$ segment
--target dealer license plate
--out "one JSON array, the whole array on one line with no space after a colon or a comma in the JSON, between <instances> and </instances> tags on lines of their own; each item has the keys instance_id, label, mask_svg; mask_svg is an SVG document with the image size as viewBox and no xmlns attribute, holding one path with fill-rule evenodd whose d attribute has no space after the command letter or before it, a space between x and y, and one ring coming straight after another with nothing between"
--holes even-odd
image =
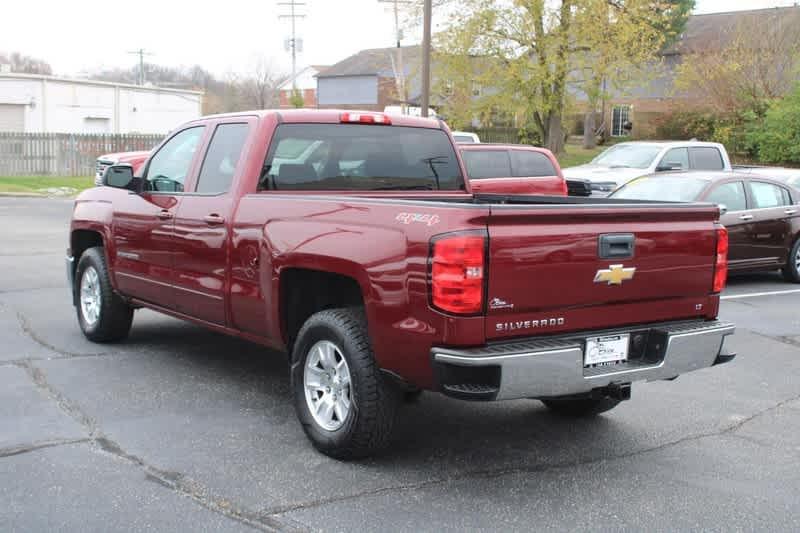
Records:
<instances>
[{"instance_id":1,"label":"dealer license plate","mask_svg":"<svg viewBox=\"0 0 800 533\"><path fill-rule=\"evenodd\" d=\"M585 366L624 361L628 358L629 334L621 334L599 337L586 338L585 357Z\"/></svg>"}]
</instances>

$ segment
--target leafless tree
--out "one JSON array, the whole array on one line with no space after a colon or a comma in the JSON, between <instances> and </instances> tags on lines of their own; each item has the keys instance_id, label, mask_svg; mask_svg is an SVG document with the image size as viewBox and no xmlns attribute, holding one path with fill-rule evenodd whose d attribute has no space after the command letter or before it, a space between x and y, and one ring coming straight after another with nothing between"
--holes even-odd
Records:
<instances>
[{"instance_id":1,"label":"leafless tree","mask_svg":"<svg viewBox=\"0 0 800 533\"><path fill-rule=\"evenodd\" d=\"M277 107L278 103L278 87L285 78L273 65L269 59L263 56L257 56L253 61L252 66L245 75L235 75L232 80L238 93L238 103L245 109L265 109Z\"/></svg>"},{"instance_id":2,"label":"leafless tree","mask_svg":"<svg viewBox=\"0 0 800 533\"><path fill-rule=\"evenodd\" d=\"M10 65L10 71L18 73L39 74L48 75L52 75L52 68L46 61L19 53L19 52L4 53L0 52L0 64L6 64Z\"/></svg>"}]
</instances>

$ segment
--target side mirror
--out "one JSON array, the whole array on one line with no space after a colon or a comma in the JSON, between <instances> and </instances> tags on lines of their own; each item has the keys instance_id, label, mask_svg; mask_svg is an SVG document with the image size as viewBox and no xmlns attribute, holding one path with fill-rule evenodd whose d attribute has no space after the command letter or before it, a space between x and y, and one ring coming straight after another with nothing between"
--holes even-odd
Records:
<instances>
[{"instance_id":1,"label":"side mirror","mask_svg":"<svg viewBox=\"0 0 800 533\"><path fill-rule=\"evenodd\" d=\"M137 192L136 187L139 180L135 179L132 165L127 163L122 163L108 166L103 175L102 183L107 186L121 189L125 189Z\"/></svg>"},{"instance_id":2,"label":"side mirror","mask_svg":"<svg viewBox=\"0 0 800 533\"><path fill-rule=\"evenodd\" d=\"M726 204L718 204L718 207L720 211L720 215L724 215L728 212L728 208Z\"/></svg>"}]
</instances>

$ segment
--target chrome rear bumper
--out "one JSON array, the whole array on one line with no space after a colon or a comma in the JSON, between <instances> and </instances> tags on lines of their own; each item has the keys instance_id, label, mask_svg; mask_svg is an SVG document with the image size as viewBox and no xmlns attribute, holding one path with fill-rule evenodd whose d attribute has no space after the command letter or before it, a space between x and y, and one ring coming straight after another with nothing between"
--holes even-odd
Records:
<instances>
[{"instance_id":1,"label":"chrome rear bumper","mask_svg":"<svg viewBox=\"0 0 800 533\"><path fill-rule=\"evenodd\" d=\"M602 331L591 331L543 339L526 339L488 345L480 348L456 349L434 347L431 351L442 392L457 397L489 400L493 399L542 398L580 394L621 383L670 379L682 374L731 360L735 355L723 353L724 338L734 333L735 325L716 320L665 323ZM630 333L632 337L644 334L643 347L626 362L605 366L584 366L584 346L586 337L612 335L616 333Z\"/></svg>"}]
</instances>

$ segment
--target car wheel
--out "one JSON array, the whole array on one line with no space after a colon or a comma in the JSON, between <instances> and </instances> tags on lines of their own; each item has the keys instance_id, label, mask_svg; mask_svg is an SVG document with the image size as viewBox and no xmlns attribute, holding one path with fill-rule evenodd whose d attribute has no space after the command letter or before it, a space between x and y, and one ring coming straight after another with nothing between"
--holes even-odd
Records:
<instances>
[{"instance_id":1,"label":"car wheel","mask_svg":"<svg viewBox=\"0 0 800 533\"><path fill-rule=\"evenodd\" d=\"M800 237L794 243L789 252L787 263L782 271L786 280L795 283L800 283Z\"/></svg>"},{"instance_id":2,"label":"car wheel","mask_svg":"<svg viewBox=\"0 0 800 533\"><path fill-rule=\"evenodd\" d=\"M569 399L542 399L541 401L552 411L560 415L575 417L585 417L597 415L610 410L617 406L622 401L620 400L607 397L601 398Z\"/></svg>"},{"instance_id":3,"label":"car wheel","mask_svg":"<svg viewBox=\"0 0 800 533\"><path fill-rule=\"evenodd\" d=\"M295 407L304 431L316 449L325 454L338 459L350 459L371 455L388 444L400 395L395 385L384 378L374 359L363 308L344 308L321 311L311 316L300 329L292 352L291 383Z\"/></svg>"},{"instance_id":4,"label":"car wheel","mask_svg":"<svg viewBox=\"0 0 800 533\"><path fill-rule=\"evenodd\" d=\"M81 256L76 271L74 290L78 296L76 308L78 321L82 331L89 340L101 343L118 341L124 339L128 334L133 320L133 309L113 291L108 272L103 247L88 248Z\"/></svg>"}]
</instances>

